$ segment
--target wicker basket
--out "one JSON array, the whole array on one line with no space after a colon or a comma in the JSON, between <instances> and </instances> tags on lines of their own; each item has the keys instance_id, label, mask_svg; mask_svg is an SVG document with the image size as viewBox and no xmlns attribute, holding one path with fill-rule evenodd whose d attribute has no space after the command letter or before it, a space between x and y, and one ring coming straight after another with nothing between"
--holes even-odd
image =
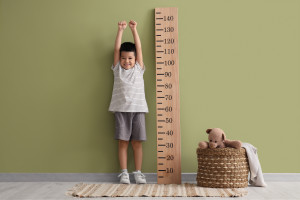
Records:
<instances>
[{"instance_id":1,"label":"wicker basket","mask_svg":"<svg viewBox=\"0 0 300 200\"><path fill-rule=\"evenodd\" d=\"M249 167L246 152L244 148L239 149L229 148L203 149L197 148L198 165L197 180L197 185L202 187L221 188L242 188L248 186L248 177Z\"/></svg>"}]
</instances>

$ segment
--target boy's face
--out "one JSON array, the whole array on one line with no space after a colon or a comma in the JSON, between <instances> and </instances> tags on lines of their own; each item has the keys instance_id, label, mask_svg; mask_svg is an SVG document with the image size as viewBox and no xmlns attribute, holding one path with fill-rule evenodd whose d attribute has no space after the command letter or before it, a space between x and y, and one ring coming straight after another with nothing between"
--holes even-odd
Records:
<instances>
[{"instance_id":1,"label":"boy's face","mask_svg":"<svg viewBox=\"0 0 300 200\"><path fill-rule=\"evenodd\" d=\"M123 51L121 52L120 61L121 67L122 67L127 70L134 67L136 61L135 57L134 52L129 52Z\"/></svg>"}]
</instances>

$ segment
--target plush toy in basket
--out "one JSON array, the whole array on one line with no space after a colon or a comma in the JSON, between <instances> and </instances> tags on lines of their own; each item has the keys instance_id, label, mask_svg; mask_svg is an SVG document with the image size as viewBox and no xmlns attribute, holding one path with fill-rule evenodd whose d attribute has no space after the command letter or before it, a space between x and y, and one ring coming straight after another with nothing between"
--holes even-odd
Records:
<instances>
[{"instance_id":1,"label":"plush toy in basket","mask_svg":"<svg viewBox=\"0 0 300 200\"><path fill-rule=\"evenodd\" d=\"M207 129L206 132L209 136L208 135L209 142L201 142L199 143L199 147L200 149L213 148L221 148L228 147L237 148L237 149L241 148L242 144L240 141L228 140L226 140L226 138L225 134L223 130L219 128L215 128L211 129Z\"/></svg>"},{"instance_id":2,"label":"plush toy in basket","mask_svg":"<svg viewBox=\"0 0 300 200\"><path fill-rule=\"evenodd\" d=\"M226 140L225 134L223 130L218 128L213 128L206 131L209 135L209 142L200 142L197 151L198 162L197 183L198 186L216 188L242 188L248 186L248 180L249 166L247 157L245 149L241 147L242 143L239 141Z\"/></svg>"}]
</instances>

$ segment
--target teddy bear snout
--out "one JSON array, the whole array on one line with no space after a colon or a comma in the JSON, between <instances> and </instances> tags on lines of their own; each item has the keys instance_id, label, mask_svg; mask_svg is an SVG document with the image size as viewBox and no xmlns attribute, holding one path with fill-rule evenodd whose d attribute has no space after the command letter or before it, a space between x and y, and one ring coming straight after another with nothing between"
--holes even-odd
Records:
<instances>
[{"instance_id":1,"label":"teddy bear snout","mask_svg":"<svg viewBox=\"0 0 300 200\"><path fill-rule=\"evenodd\" d=\"M217 148L218 144L214 142L209 142L209 148Z\"/></svg>"}]
</instances>

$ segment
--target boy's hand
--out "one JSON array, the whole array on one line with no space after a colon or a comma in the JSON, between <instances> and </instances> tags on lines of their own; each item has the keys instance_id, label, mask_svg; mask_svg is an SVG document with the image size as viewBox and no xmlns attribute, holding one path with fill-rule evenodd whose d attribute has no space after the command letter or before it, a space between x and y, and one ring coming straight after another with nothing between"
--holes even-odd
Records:
<instances>
[{"instance_id":1,"label":"boy's hand","mask_svg":"<svg viewBox=\"0 0 300 200\"><path fill-rule=\"evenodd\" d=\"M124 29L128 26L127 25L126 21L120 21L122 22L118 22L118 26L119 30L126 30Z\"/></svg>"},{"instance_id":2,"label":"boy's hand","mask_svg":"<svg viewBox=\"0 0 300 200\"><path fill-rule=\"evenodd\" d=\"M137 22L136 22L132 20L130 20L129 25L130 29L132 30L136 29L137 25Z\"/></svg>"}]
</instances>

